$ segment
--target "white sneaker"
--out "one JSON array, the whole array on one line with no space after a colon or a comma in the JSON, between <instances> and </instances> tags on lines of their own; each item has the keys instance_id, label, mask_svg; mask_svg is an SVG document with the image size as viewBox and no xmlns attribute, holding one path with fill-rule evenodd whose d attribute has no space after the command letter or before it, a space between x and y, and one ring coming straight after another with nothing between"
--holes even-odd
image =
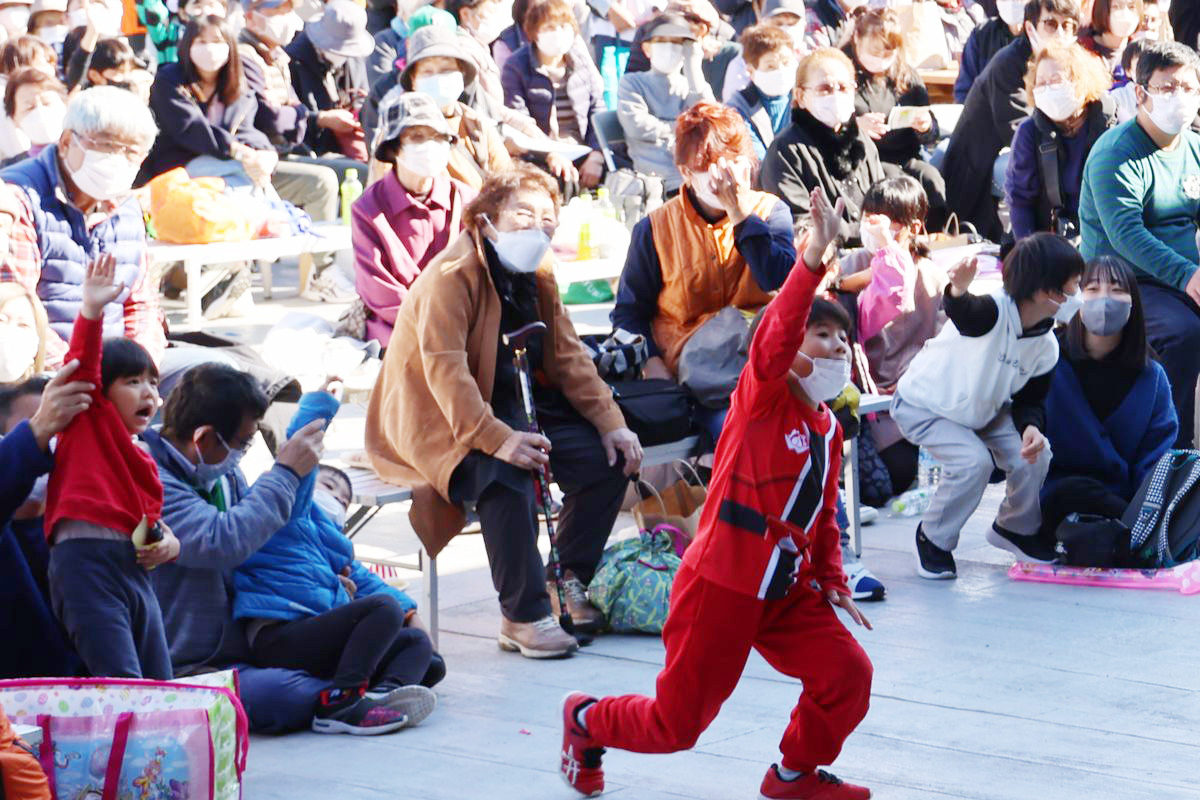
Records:
<instances>
[{"instance_id":1,"label":"white sneaker","mask_svg":"<svg viewBox=\"0 0 1200 800\"><path fill-rule=\"evenodd\" d=\"M340 285L332 274L336 268L331 266L310 280L308 287L300 294L301 298L313 302L337 303L348 302L354 299L355 295Z\"/></svg>"},{"instance_id":2,"label":"white sneaker","mask_svg":"<svg viewBox=\"0 0 1200 800\"><path fill-rule=\"evenodd\" d=\"M876 508L864 505L859 507L859 517L860 525L866 526L875 523L879 517L879 513Z\"/></svg>"},{"instance_id":3,"label":"white sneaker","mask_svg":"<svg viewBox=\"0 0 1200 800\"><path fill-rule=\"evenodd\" d=\"M852 598L857 601L883 601L886 591L884 585L871 573L861 561L856 560L842 564L846 573Z\"/></svg>"}]
</instances>

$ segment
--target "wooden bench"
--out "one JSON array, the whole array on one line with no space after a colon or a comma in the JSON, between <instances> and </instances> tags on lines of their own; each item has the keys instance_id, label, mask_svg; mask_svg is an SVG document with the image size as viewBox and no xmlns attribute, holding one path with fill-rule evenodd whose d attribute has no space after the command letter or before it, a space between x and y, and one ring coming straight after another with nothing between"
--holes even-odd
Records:
<instances>
[{"instance_id":1,"label":"wooden bench","mask_svg":"<svg viewBox=\"0 0 1200 800\"><path fill-rule=\"evenodd\" d=\"M315 223L312 233L295 236L259 239L237 242L219 242L203 244L174 244L151 241L147 249L150 265L162 265L177 262L183 263L187 281L187 329L199 331L203 325L201 298L223 277L217 274L204 277L202 268L206 265L245 261L259 261L264 263L262 274L264 296L270 300L272 291L271 264L284 257L300 256L299 289L305 290L311 276L313 265L312 254L348 250L352 246L349 226L335 222Z\"/></svg>"}]
</instances>

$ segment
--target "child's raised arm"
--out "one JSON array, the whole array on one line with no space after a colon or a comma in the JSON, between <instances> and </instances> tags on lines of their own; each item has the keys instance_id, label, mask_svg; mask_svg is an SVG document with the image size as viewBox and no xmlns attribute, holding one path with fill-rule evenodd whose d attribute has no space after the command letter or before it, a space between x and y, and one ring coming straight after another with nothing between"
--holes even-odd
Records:
<instances>
[{"instance_id":1,"label":"child's raised arm","mask_svg":"<svg viewBox=\"0 0 1200 800\"><path fill-rule=\"evenodd\" d=\"M116 299L126 289L122 283L114 283L116 266L115 256L106 253L89 263L82 288L82 304L80 314L76 319L73 329L68 353L64 360L79 359L80 365L75 379L91 382L99 389L101 382L101 364L103 329L103 312L106 305Z\"/></svg>"},{"instance_id":2,"label":"child's raised arm","mask_svg":"<svg viewBox=\"0 0 1200 800\"><path fill-rule=\"evenodd\" d=\"M812 227L803 234L801 255L778 294L766 308L750 346L749 359L750 366L759 382L785 378L804 339L807 319L816 290L825 271L824 258L828 246L837 236L844 204L843 198L838 198L836 205L831 205L823 190L819 187L811 192Z\"/></svg>"}]
</instances>

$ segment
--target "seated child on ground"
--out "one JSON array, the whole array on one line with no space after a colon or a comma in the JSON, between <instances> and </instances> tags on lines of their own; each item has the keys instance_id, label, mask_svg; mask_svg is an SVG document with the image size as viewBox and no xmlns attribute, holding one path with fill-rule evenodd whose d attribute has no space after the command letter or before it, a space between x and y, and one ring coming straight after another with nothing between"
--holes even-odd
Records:
<instances>
[{"instance_id":1,"label":"seated child on ground","mask_svg":"<svg viewBox=\"0 0 1200 800\"><path fill-rule=\"evenodd\" d=\"M318 477L316 469L301 479L289 522L234 572L234 617L244 622L254 661L258 666L298 669L331 681L332 688L322 693L312 724L312 730L323 733L382 734L419 723L433 711L437 697L422 684L432 664L432 645L425 631L405 625L407 595L383 591L362 597L344 572L352 563L352 547L329 517L313 502ZM306 394L287 430L288 437L315 419L331 420L339 408L339 400L323 391Z\"/></svg>"},{"instance_id":2,"label":"seated child on ground","mask_svg":"<svg viewBox=\"0 0 1200 800\"><path fill-rule=\"evenodd\" d=\"M52 604L89 672L96 676L169 680L173 675L160 609L146 571L179 556L179 541L160 522L163 493L155 462L132 438L145 430L158 407L158 371L148 353L132 339L102 339L104 308L127 289L114 283L116 258L106 253L88 266L82 289L82 309L75 323L66 360L79 359L80 365L73 379L94 383L91 405L60 434L47 494L45 530L51 545L48 573ZM157 544L135 549L134 533L157 529L164 535Z\"/></svg>"},{"instance_id":3,"label":"seated child on ground","mask_svg":"<svg viewBox=\"0 0 1200 800\"><path fill-rule=\"evenodd\" d=\"M664 753L691 748L738 684L752 647L780 672L803 682L803 691L781 743L782 764L769 767L760 792L768 800L866 800L870 790L841 782L818 767L830 764L868 709L872 673L870 661L833 609L840 606L859 624L869 626L850 597L842 567L835 512L843 435L825 401L840 394L849 378L848 324L841 308L813 298L824 272L824 253L838 230L842 199L834 210L820 188L811 193L814 224L802 256L752 332L748 365L742 371L716 453L712 479L697 538L687 550L673 587L665 630L666 666L657 679L657 696L591 697L577 691L565 698L560 769L568 783L587 796L603 791L602 748L613 747L639 752Z\"/></svg>"},{"instance_id":4,"label":"seated child on ground","mask_svg":"<svg viewBox=\"0 0 1200 800\"><path fill-rule=\"evenodd\" d=\"M1055 315L1074 306L1085 262L1064 238L1041 232L1019 241L1004 260L1003 289L979 297L967 291L976 273L976 260L967 259L953 267L943 302L950 323L916 355L898 384L890 414L907 441L926 448L942 468L940 481L915 535L918 574L931 580L957 577L953 553L961 530L981 500L995 466L1007 474L1006 496L986 539L1024 561L1053 562L1056 554L1037 534L1042 523L1039 496L1052 457L1045 435L1045 401L1060 351L1052 329Z\"/></svg>"}]
</instances>

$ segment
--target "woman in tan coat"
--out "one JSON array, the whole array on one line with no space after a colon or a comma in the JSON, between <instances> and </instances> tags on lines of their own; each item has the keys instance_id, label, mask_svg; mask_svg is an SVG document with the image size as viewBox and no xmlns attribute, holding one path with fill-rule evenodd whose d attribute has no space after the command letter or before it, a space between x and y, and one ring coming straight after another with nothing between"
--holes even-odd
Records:
<instances>
[{"instance_id":1,"label":"woman in tan coat","mask_svg":"<svg viewBox=\"0 0 1200 800\"><path fill-rule=\"evenodd\" d=\"M643 451L579 340L558 296L548 241L557 224L557 190L552 178L525 164L490 177L464 213L464 231L414 282L399 314L368 413L367 446L374 467L385 480L414 484L413 524L432 556L462 527L461 505L474 501L503 614L499 645L538 658L567 655L578 645L558 626L547 590L548 575L536 546L535 485L530 472L548 462L565 496L559 527L559 553L566 576L568 610L578 627L599 627L600 615L587 601L585 586L591 578L613 525L630 475L639 468ZM526 432L517 373L501 335L539 319L548 331L529 347L538 417L545 436Z\"/></svg>"}]
</instances>

